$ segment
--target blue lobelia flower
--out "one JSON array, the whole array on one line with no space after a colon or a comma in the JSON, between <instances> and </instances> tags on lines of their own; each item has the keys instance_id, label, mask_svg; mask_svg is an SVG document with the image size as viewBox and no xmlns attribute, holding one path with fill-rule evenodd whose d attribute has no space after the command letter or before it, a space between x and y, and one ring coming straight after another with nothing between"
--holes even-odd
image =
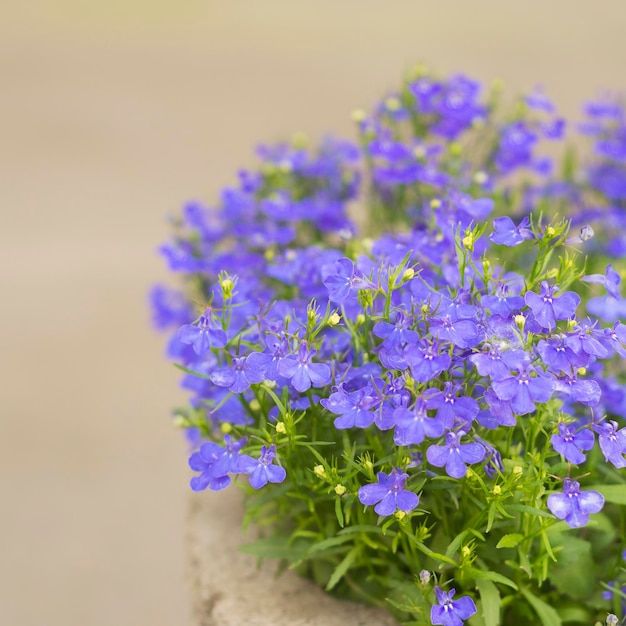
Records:
<instances>
[{"instance_id":1,"label":"blue lobelia flower","mask_svg":"<svg viewBox=\"0 0 626 626\"><path fill-rule=\"evenodd\" d=\"M335 427L339 429L345 429L355 427L362 428L366 428L374 422L376 416L374 411L383 399L376 393L371 385L367 385L355 391L347 392L344 390L343 385L339 385L336 391L330 395L329 399L322 399L320 402L326 409L340 416L334 420Z\"/></svg>"},{"instance_id":2,"label":"blue lobelia flower","mask_svg":"<svg viewBox=\"0 0 626 626\"><path fill-rule=\"evenodd\" d=\"M518 415L524 415L535 411L535 402L546 402L551 398L553 387L553 380L541 376L531 377L535 370L531 366L521 365L516 375L511 372L508 377L493 381L492 387L499 400L509 402L514 412Z\"/></svg>"},{"instance_id":3,"label":"blue lobelia flower","mask_svg":"<svg viewBox=\"0 0 626 626\"><path fill-rule=\"evenodd\" d=\"M213 442L204 443L198 452L193 453L189 459L189 465L192 470L202 472L199 476L193 477L189 483L193 491L204 491L207 487L214 491L224 489L230 484L231 480L228 474L238 472L239 451L247 439L232 440L229 434L224 436L225 448Z\"/></svg>"},{"instance_id":4,"label":"blue lobelia flower","mask_svg":"<svg viewBox=\"0 0 626 626\"><path fill-rule=\"evenodd\" d=\"M338 304L342 303L350 296L353 289L357 290L376 287L355 267L353 260L344 257L336 261L334 265L334 269L327 274L323 281L328 291L328 295L331 302Z\"/></svg>"},{"instance_id":5,"label":"blue lobelia flower","mask_svg":"<svg viewBox=\"0 0 626 626\"><path fill-rule=\"evenodd\" d=\"M380 515L391 515L397 510L408 512L415 508L420 503L417 494L404 489L405 483L408 478L408 474L404 473L398 468L394 468L388 476L385 472L378 472L377 477L378 483L374 483L362 486L358 492L358 496L361 503L367 506L376 505L374 508L375 512Z\"/></svg>"},{"instance_id":6,"label":"blue lobelia flower","mask_svg":"<svg viewBox=\"0 0 626 626\"><path fill-rule=\"evenodd\" d=\"M435 390L437 391L428 390L426 393L426 409L437 409L436 417L448 428L452 428L455 422L463 424L470 430L472 422L479 413L479 406L475 399L468 396L463 396L457 397L457 393L461 390L461 385L445 382L443 391Z\"/></svg>"},{"instance_id":7,"label":"blue lobelia flower","mask_svg":"<svg viewBox=\"0 0 626 626\"><path fill-rule=\"evenodd\" d=\"M253 368L251 368L245 357L233 357L231 366L216 370L210 374L211 381L217 386L229 388L234 393L241 393L249 388L251 383L261 383L264 379L263 375Z\"/></svg>"},{"instance_id":8,"label":"blue lobelia flower","mask_svg":"<svg viewBox=\"0 0 626 626\"><path fill-rule=\"evenodd\" d=\"M539 295L529 290L525 295L525 302L532 310L536 320L542 327L552 331L556 326L556 321L569 319L574 317L577 307L580 302L580 296L573 292L565 292L558 297L553 294L559 288L555 285L549 285L547 281L543 281L541 287Z\"/></svg>"},{"instance_id":9,"label":"blue lobelia flower","mask_svg":"<svg viewBox=\"0 0 626 626\"><path fill-rule=\"evenodd\" d=\"M580 491L580 483L565 477L563 488L563 493L554 493L549 496L547 502L548 507L553 514L559 519L563 520L572 528L578 528L586 525L589 519L589 514L599 512L602 508L604 504L604 498L598 491Z\"/></svg>"},{"instance_id":10,"label":"blue lobelia flower","mask_svg":"<svg viewBox=\"0 0 626 626\"><path fill-rule=\"evenodd\" d=\"M227 335L222 329L220 324L213 319L212 309L208 308L205 312L199 319L197 325L193 324L183 325L178 332L178 338L185 344L192 345L195 352L198 356L202 356L208 352L211 348L223 348L227 342Z\"/></svg>"},{"instance_id":11,"label":"blue lobelia flower","mask_svg":"<svg viewBox=\"0 0 626 626\"><path fill-rule=\"evenodd\" d=\"M454 601L455 589L452 589L448 592L443 591L440 587L435 586L435 593L437 601L436 605L432 606L430 618L433 625L450 626L462 626L463 622L478 611L473 600L468 596L463 596Z\"/></svg>"},{"instance_id":12,"label":"blue lobelia flower","mask_svg":"<svg viewBox=\"0 0 626 626\"><path fill-rule=\"evenodd\" d=\"M447 425L452 427L452 421L448 424L438 416L434 418L427 416L427 406L422 396L418 396L414 405L411 409L401 406L394 410L392 416L393 423L395 424L394 439L395 444L399 446L417 445L423 442L426 437L437 438L442 435Z\"/></svg>"},{"instance_id":13,"label":"blue lobelia flower","mask_svg":"<svg viewBox=\"0 0 626 626\"><path fill-rule=\"evenodd\" d=\"M617 469L626 467L626 459L624 455L626 455L626 428L618 429L618 422L611 420L608 422L597 423L592 426L593 430L599 434L598 441L606 462L611 462Z\"/></svg>"},{"instance_id":14,"label":"blue lobelia flower","mask_svg":"<svg viewBox=\"0 0 626 626\"><path fill-rule=\"evenodd\" d=\"M284 481L286 477L286 472L284 468L278 465L272 464L275 454L275 445L272 444L268 449L265 445L261 448L260 457L255 459L247 455L241 455L238 460L237 466L237 470L242 473L249 474L249 481L251 486L256 489L261 488L269 483L280 483Z\"/></svg>"},{"instance_id":15,"label":"blue lobelia flower","mask_svg":"<svg viewBox=\"0 0 626 626\"><path fill-rule=\"evenodd\" d=\"M561 422L558 426L559 434L554 434L551 439L553 448L569 462L578 465L585 462L586 458L582 450L588 451L593 448L595 441L592 431L586 428L577 431L574 425L568 425Z\"/></svg>"},{"instance_id":16,"label":"blue lobelia flower","mask_svg":"<svg viewBox=\"0 0 626 626\"><path fill-rule=\"evenodd\" d=\"M536 238L530 227L530 218L524 217L517 227L510 217L504 216L493 220L493 226L494 230L488 238L494 243L512 247L520 245L524 240Z\"/></svg>"},{"instance_id":17,"label":"blue lobelia flower","mask_svg":"<svg viewBox=\"0 0 626 626\"><path fill-rule=\"evenodd\" d=\"M313 385L319 387L329 384L331 380L331 372L328 365L320 363L312 363L311 360L316 351L308 348L308 343L303 340L300 344L297 356L289 356L285 357L278 362L277 370L279 374L287 378L291 379L291 383L296 390L300 392L305 392Z\"/></svg>"},{"instance_id":18,"label":"blue lobelia flower","mask_svg":"<svg viewBox=\"0 0 626 626\"><path fill-rule=\"evenodd\" d=\"M404 352L404 360L410 367L412 377L418 382L427 382L449 368L451 363L451 357L447 352L440 353L440 344L436 341L431 343L424 339L415 345L409 345Z\"/></svg>"},{"instance_id":19,"label":"blue lobelia flower","mask_svg":"<svg viewBox=\"0 0 626 626\"><path fill-rule=\"evenodd\" d=\"M450 431L446 432L445 445L431 445L427 450L427 458L428 462L437 467L441 467L445 466L446 473L453 478L459 479L466 475L466 464L472 464L481 462L484 458L486 454L485 448L481 444L474 442L464 444L460 444L460 440L466 433L462 430L458 432Z\"/></svg>"}]
</instances>

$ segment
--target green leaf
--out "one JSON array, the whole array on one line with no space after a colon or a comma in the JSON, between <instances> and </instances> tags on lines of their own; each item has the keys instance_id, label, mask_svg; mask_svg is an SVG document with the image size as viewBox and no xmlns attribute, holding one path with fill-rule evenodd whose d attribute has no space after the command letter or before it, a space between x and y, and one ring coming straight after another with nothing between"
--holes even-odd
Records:
<instances>
[{"instance_id":1,"label":"green leaf","mask_svg":"<svg viewBox=\"0 0 626 626\"><path fill-rule=\"evenodd\" d=\"M584 486L584 490L596 490L602 494L607 502L614 504L625 506L626 504L626 485L593 485L588 487Z\"/></svg>"},{"instance_id":2,"label":"green leaf","mask_svg":"<svg viewBox=\"0 0 626 626\"><path fill-rule=\"evenodd\" d=\"M486 626L498 626L500 623L500 608L501 600L499 592L495 584L489 580L482 578L477 578L476 583L480 596L482 604L482 615Z\"/></svg>"},{"instance_id":3,"label":"green leaf","mask_svg":"<svg viewBox=\"0 0 626 626\"><path fill-rule=\"evenodd\" d=\"M350 541L353 539L350 535L345 535L341 536L336 536L328 538L319 542L315 544L308 550L307 555L309 555L323 551L331 547L334 547Z\"/></svg>"},{"instance_id":4,"label":"green leaf","mask_svg":"<svg viewBox=\"0 0 626 626\"><path fill-rule=\"evenodd\" d=\"M511 533L503 536L500 540L496 546L496 548L511 548L516 546L524 540L524 535L517 533Z\"/></svg>"},{"instance_id":5,"label":"green leaf","mask_svg":"<svg viewBox=\"0 0 626 626\"><path fill-rule=\"evenodd\" d=\"M329 591L335 587L348 570L358 555L358 548L356 547L349 551L340 563L336 566L326 586L326 590Z\"/></svg>"},{"instance_id":6,"label":"green leaf","mask_svg":"<svg viewBox=\"0 0 626 626\"><path fill-rule=\"evenodd\" d=\"M446 550L446 556L451 557L454 555L461 546L467 535L469 534L469 530L466 529L457 535L453 540L449 542L448 548Z\"/></svg>"},{"instance_id":7,"label":"green leaf","mask_svg":"<svg viewBox=\"0 0 626 626\"><path fill-rule=\"evenodd\" d=\"M341 499L339 497L335 499L335 512L339 526L342 528L344 527L344 517L341 503Z\"/></svg>"},{"instance_id":8,"label":"green leaf","mask_svg":"<svg viewBox=\"0 0 626 626\"><path fill-rule=\"evenodd\" d=\"M423 543L417 539L414 535L407 533L406 536L420 551L434 560L450 564L456 566L458 565L456 561L445 555L435 552L429 548Z\"/></svg>"},{"instance_id":9,"label":"green leaf","mask_svg":"<svg viewBox=\"0 0 626 626\"><path fill-rule=\"evenodd\" d=\"M306 554L309 543L300 540L290 545L289 537L272 537L257 540L257 541L241 546L239 550L245 553L250 554L258 558L262 559L266 558L271 559L286 559L291 561L300 559Z\"/></svg>"},{"instance_id":10,"label":"green leaf","mask_svg":"<svg viewBox=\"0 0 626 626\"><path fill-rule=\"evenodd\" d=\"M529 506L521 504L514 503L505 506L506 509L510 511L523 512L532 514L541 517L549 518L553 519L552 514L546 511Z\"/></svg>"},{"instance_id":11,"label":"green leaf","mask_svg":"<svg viewBox=\"0 0 626 626\"><path fill-rule=\"evenodd\" d=\"M543 600L536 596L526 588L522 587L520 590L539 618L543 626L562 626L562 621L557 611Z\"/></svg>"},{"instance_id":12,"label":"green leaf","mask_svg":"<svg viewBox=\"0 0 626 626\"><path fill-rule=\"evenodd\" d=\"M492 571L487 571L473 568L469 568L470 575L474 577L477 581L480 579L484 579L503 584L508 586L518 591L518 586L513 581L506 577L502 575Z\"/></svg>"}]
</instances>

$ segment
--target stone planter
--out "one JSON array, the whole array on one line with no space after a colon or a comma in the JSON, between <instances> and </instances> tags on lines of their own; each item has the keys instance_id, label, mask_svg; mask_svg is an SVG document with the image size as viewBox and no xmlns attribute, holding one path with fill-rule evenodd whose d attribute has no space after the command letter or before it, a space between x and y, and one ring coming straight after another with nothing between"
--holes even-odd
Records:
<instances>
[{"instance_id":1,"label":"stone planter","mask_svg":"<svg viewBox=\"0 0 626 626\"><path fill-rule=\"evenodd\" d=\"M278 578L274 576L276 562L267 562L258 570L256 557L238 551L238 547L247 541L241 530L242 508L239 494L235 488L226 492L194 494L191 499L187 538L188 568L192 591L192 626L397 626L395 620L387 613L381 610L331 598L311 582L301 578L294 572L288 571Z\"/></svg>"}]
</instances>

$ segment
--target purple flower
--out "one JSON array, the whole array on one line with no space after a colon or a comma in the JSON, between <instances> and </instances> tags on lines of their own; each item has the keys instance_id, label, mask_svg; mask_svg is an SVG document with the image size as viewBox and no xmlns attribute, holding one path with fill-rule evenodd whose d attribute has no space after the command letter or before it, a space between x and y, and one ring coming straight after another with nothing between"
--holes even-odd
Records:
<instances>
[{"instance_id":1,"label":"purple flower","mask_svg":"<svg viewBox=\"0 0 626 626\"><path fill-rule=\"evenodd\" d=\"M345 429L355 427L366 428L374 422L375 418L375 414L374 409L381 403L381 397L377 395L371 385L367 385L362 388L352 392L346 392L341 384L334 393L332 393L328 399L321 399L320 404L333 413L340 415L334 422L335 427L339 429Z\"/></svg>"},{"instance_id":2,"label":"purple flower","mask_svg":"<svg viewBox=\"0 0 626 626\"><path fill-rule=\"evenodd\" d=\"M465 596L453 600L455 593L455 589L451 589L450 592L445 592L439 587L435 585L435 593L437 601L436 605L432 606L430 618L433 625L450 626L462 626L463 622L478 611L471 597Z\"/></svg>"},{"instance_id":3,"label":"purple flower","mask_svg":"<svg viewBox=\"0 0 626 626\"><path fill-rule=\"evenodd\" d=\"M417 332L409 329L412 319L401 310L396 313L395 325L384 321L380 321L375 324L372 333L376 336L384 339L383 344L387 349L393 350L401 347L407 343L415 343L418 338Z\"/></svg>"},{"instance_id":4,"label":"purple flower","mask_svg":"<svg viewBox=\"0 0 626 626\"><path fill-rule=\"evenodd\" d=\"M271 464L275 454L275 446L273 443L268 449L265 445L261 448L260 457L255 459L247 455L241 455L238 460L237 467L238 471L250 475L249 480L251 486L256 489L262 488L268 483L280 483L284 481L286 477L286 472L284 468L278 465Z\"/></svg>"},{"instance_id":5,"label":"purple flower","mask_svg":"<svg viewBox=\"0 0 626 626\"><path fill-rule=\"evenodd\" d=\"M202 472L199 476L193 477L189 483L193 491L202 491L208 487L215 492L225 488L230 484L231 480L227 473L238 473L239 451L247 439L232 440L229 434L224 436L225 448L213 442L204 443L198 452L193 453L189 459L189 465L192 470Z\"/></svg>"},{"instance_id":6,"label":"purple flower","mask_svg":"<svg viewBox=\"0 0 626 626\"><path fill-rule=\"evenodd\" d=\"M250 367L245 357L233 357L231 366L226 368L219 369L212 372L210 376L211 380L215 385L228 388L234 393L241 393L249 388L250 383L261 383L264 379L259 372Z\"/></svg>"},{"instance_id":7,"label":"purple flower","mask_svg":"<svg viewBox=\"0 0 626 626\"><path fill-rule=\"evenodd\" d=\"M581 380L574 374L565 374L554 381L554 391L563 393L569 396L575 401L579 402L587 406L595 406L600 402L601 394L601 390L599 384L594 380L585 379Z\"/></svg>"},{"instance_id":8,"label":"purple flower","mask_svg":"<svg viewBox=\"0 0 626 626\"><path fill-rule=\"evenodd\" d=\"M316 351L312 349L310 350L306 341L301 341L299 349L298 356L289 356L284 358L279 361L277 368L279 374L287 378L291 379L291 383L296 390L302 393L306 391L313 385L320 387L329 384L331 380L331 372L328 365L320 363L312 363L311 360Z\"/></svg>"},{"instance_id":9,"label":"purple flower","mask_svg":"<svg viewBox=\"0 0 626 626\"><path fill-rule=\"evenodd\" d=\"M457 397L457 393L461 390L461 386L446 381L443 391L436 390L432 394L430 389L426 396L426 409L437 409L436 418L442 422L446 428L452 428L456 421L461 422L469 429L473 420L475 419L479 412L479 406L475 399L468 396Z\"/></svg>"},{"instance_id":10,"label":"purple flower","mask_svg":"<svg viewBox=\"0 0 626 626\"><path fill-rule=\"evenodd\" d=\"M536 320L543 327L551 331L555 328L557 320L563 320L572 318L575 314L577 306L580 302L580 297L575 292L564 292L560 297L555 297L554 293L558 288L556 285L552 286L543 280L539 295L529 290L525 296L525 302L532 310Z\"/></svg>"},{"instance_id":11,"label":"purple flower","mask_svg":"<svg viewBox=\"0 0 626 626\"><path fill-rule=\"evenodd\" d=\"M531 377L535 369L527 365L521 365L517 374L511 374L507 377L493 382L492 387L499 400L509 402L514 412L518 415L524 415L535 411L535 402L547 402L552 395L553 383L550 379L541 376Z\"/></svg>"},{"instance_id":12,"label":"purple flower","mask_svg":"<svg viewBox=\"0 0 626 626\"><path fill-rule=\"evenodd\" d=\"M489 376L495 379L502 379L510 376L510 370L523 364L528 362L528 356L523 350L510 350L501 353L496 347L487 344L482 352L476 353L469 356L469 360L473 363L481 376Z\"/></svg>"},{"instance_id":13,"label":"purple flower","mask_svg":"<svg viewBox=\"0 0 626 626\"><path fill-rule=\"evenodd\" d=\"M412 376L417 382L428 382L436 376L450 367L451 359L449 354L445 353L440 354L439 344L436 340L431 344L426 340L422 340L416 345L410 345L404 352L404 359L410 367Z\"/></svg>"},{"instance_id":14,"label":"purple flower","mask_svg":"<svg viewBox=\"0 0 626 626\"><path fill-rule=\"evenodd\" d=\"M394 441L396 445L401 446L416 445L422 443L426 436L433 438L437 438L441 436L445 429L445 424L439 417L433 418L427 416L427 408L423 397L419 396L412 410L402 406L397 408L393 411L392 418L396 427L394 433Z\"/></svg>"},{"instance_id":15,"label":"purple flower","mask_svg":"<svg viewBox=\"0 0 626 626\"><path fill-rule=\"evenodd\" d=\"M553 448L569 462L578 465L585 462L586 458L582 451L587 451L592 449L595 441L592 431L587 428L577 431L574 425L567 425L563 423L558 424L559 433L552 436L551 440Z\"/></svg>"},{"instance_id":16,"label":"purple flower","mask_svg":"<svg viewBox=\"0 0 626 626\"><path fill-rule=\"evenodd\" d=\"M207 308L205 312L199 319L197 325L191 324L183 325L178 332L178 337L180 341L188 345L192 345L195 352L198 356L202 356L208 352L211 348L223 348L227 342L227 336L219 324L213 320L213 314L211 309Z\"/></svg>"},{"instance_id":17,"label":"purple flower","mask_svg":"<svg viewBox=\"0 0 626 626\"><path fill-rule=\"evenodd\" d=\"M455 432L450 430L446 435L446 440L445 445L431 445L427 450L427 458L428 462L437 467L442 467L445 465L446 473L453 478L459 479L466 475L466 463L471 464L478 463L484 459L486 453L484 447L480 444L475 442L464 444L460 444L461 437L465 435L465 431Z\"/></svg>"},{"instance_id":18,"label":"purple flower","mask_svg":"<svg viewBox=\"0 0 626 626\"><path fill-rule=\"evenodd\" d=\"M599 512L602 508L604 504L604 498L598 491L580 491L580 484L576 481L565 478L563 488L563 493L554 493L549 496L547 502L548 507L553 514L559 519L564 520L572 528L578 528L586 525L589 519L589 514Z\"/></svg>"},{"instance_id":19,"label":"purple flower","mask_svg":"<svg viewBox=\"0 0 626 626\"><path fill-rule=\"evenodd\" d=\"M510 247L516 246L528 239L534 239L535 237L530 227L530 221L528 217L524 217L517 227L510 217L505 216L493 219L493 225L494 231L489 238L493 243L504 245Z\"/></svg>"},{"instance_id":20,"label":"purple flower","mask_svg":"<svg viewBox=\"0 0 626 626\"><path fill-rule=\"evenodd\" d=\"M593 430L599 434L598 441L606 462L611 462L617 469L626 467L626 459L624 455L626 455L626 428L618 429L617 421L611 420L608 422L597 423L592 426Z\"/></svg>"},{"instance_id":21,"label":"purple flower","mask_svg":"<svg viewBox=\"0 0 626 626\"><path fill-rule=\"evenodd\" d=\"M540 340L537 346L537 350L546 364L555 372L570 372L573 368L584 367L588 362L588 356L575 351L568 344L564 335L560 334L552 336L549 340Z\"/></svg>"},{"instance_id":22,"label":"purple flower","mask_svg":"<svg viewBox=\"0 0 626 626\"><path fill-rule=\"evenodd\" d=\"M374 286L370 281L366 279L360 271L356 269L352 260L344 257L336 261L334 265L334 271L332 271L324 278L323 282L327 289L330 301L339 304L343 303L350 295L353 289L360 289L373 288Z\"/></svg>"},{"instance_id":23,"label":"purple flower","mask_svg":"<svg viewBox=\"0 0 626 626\"><path fill-rule=\"evenodd\" d=\"M513 295L509 295L509 286L498 282L496 288L496 294L492 296L488 295L482 296L481 301L482 307L488 309L495 315L499 315L508 319L514 313L520 311L524 306L524 297Z\"/></svg>"},{"instance_id":24,"label":"purple flower","mask_svg":"<svg viewBox=\"0 0 626 626\"><path fill-rule=\"evenodd\" d=\"M397 510L408 512L415 508L419 502L417 494L404 489L405 483L408 478L408 474L404 473L398 468L394 468L388 476L385 472L378 472L377 477L378 483L367 484L361 487L358 492L358 497L362 504L369 506L376 504L374 511L379 515L391 515Z\"/></svg>"},{"instance_id":25,"label":"purple flower","mask_svg":"<svg viewBox=\"0 0 626 626\"><path fill-rule=\"evenodd\" d=\"M604 343L609 346L619 355L626 358L626 325L618 321L614 323L612 327L603 329Z\"/></svg>"}]
</instances>

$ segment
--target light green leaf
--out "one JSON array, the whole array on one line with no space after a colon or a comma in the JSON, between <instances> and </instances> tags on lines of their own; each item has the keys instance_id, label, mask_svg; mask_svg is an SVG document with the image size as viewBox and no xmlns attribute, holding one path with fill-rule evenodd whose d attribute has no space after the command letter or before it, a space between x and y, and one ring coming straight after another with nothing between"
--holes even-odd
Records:
<instances>
[{"instance_id":1,"label":"light green leaf","mask_svg":"<svg viewBox=\"0 0 626 626\"><path fill-rule=\"evenodd\" d=\"M349 535L343 535L341 536L336 536L328 538L319 542L315 544L308 550L307 554L311 554L326 550L327 549L351 541L352 537Z\"/></svg>"},{"instance_id":2,"label":"light green leaf","mask_svg":"<svg viewBox=\"0 0 626 626\"><path fill-rule=\"evenodd\" d=\"M326 589L328 591L334 588L349 569L356 558L358 553L358 548L354 547L350 552L349 551L340 563L335 568L327 584Z\"/></svg>"},{"instance_id":3,"label":"light green leaf","mask_svg":"<svg viewBox=\"0 0 626 626\"><path fill-rule=\"evenodd\" d=\"M482 615L486 626L498 626L500 623L500 608L501 600L499 592L495 584L487 579L479 578L476 583L480 596L482 604Z\"/></svg>"},{"instance_id":4,"label":"light green leaf","mask_svg":"<svg viewBox=\"0 0 626 626\"><path fill-rule=\"evenodd\" d=\"M472 568L470 568L469 571L470 575L474 577L477 581L480 579L484 579L488 580L506 585L518 591L518 586L514 582L508 578L502 575L492 571L488 571Z\"/></svg>"},{"instance_id":5,"label":"light green leaf","mask_svg":"<svg viewBox=\"0 0 626 626\"><path fill-rule=\"evenodd\" d=\"M511 533L503 536L500 540L496 546L496 548L511 548L516 546L524 540L524 535L517 533Z\"/></svg>"},{"instance_id":6,"label":"light green leaf","mask_svg":"<svg viewBox=\"0 0 626 626\"><path fill-rule=\"evenodd\" d=\"M335 499L335 513L340 527L343 528L344 526L344 517L342 507L341 500L339 497Z\"/></svg>"},{"instance_id":7,"label":"light green leaf","mask_svg":"<svg viewBox=\"0 0 626 626\"><path fill-rule=\"evenodd\" d=\"M303 557L307 550L308 542L297 541L290 544L289 538L277 537L258 539L257 541L244 545L239 548L242 552L250 554L258 558L279 559L286 559L290 561L297 560Z\"/></svg>"},{"instance_id":8,"label":"light green leaf","mask_svg":"<svg viewBox=\"0 0 626 626\"><path fill-rule=\"evenodd\" d=\"M556 610L544 601L525 588L523 587L519 589L534 610L544 626L562 626L562 621Z\"/></svg>"}]
</instances>

